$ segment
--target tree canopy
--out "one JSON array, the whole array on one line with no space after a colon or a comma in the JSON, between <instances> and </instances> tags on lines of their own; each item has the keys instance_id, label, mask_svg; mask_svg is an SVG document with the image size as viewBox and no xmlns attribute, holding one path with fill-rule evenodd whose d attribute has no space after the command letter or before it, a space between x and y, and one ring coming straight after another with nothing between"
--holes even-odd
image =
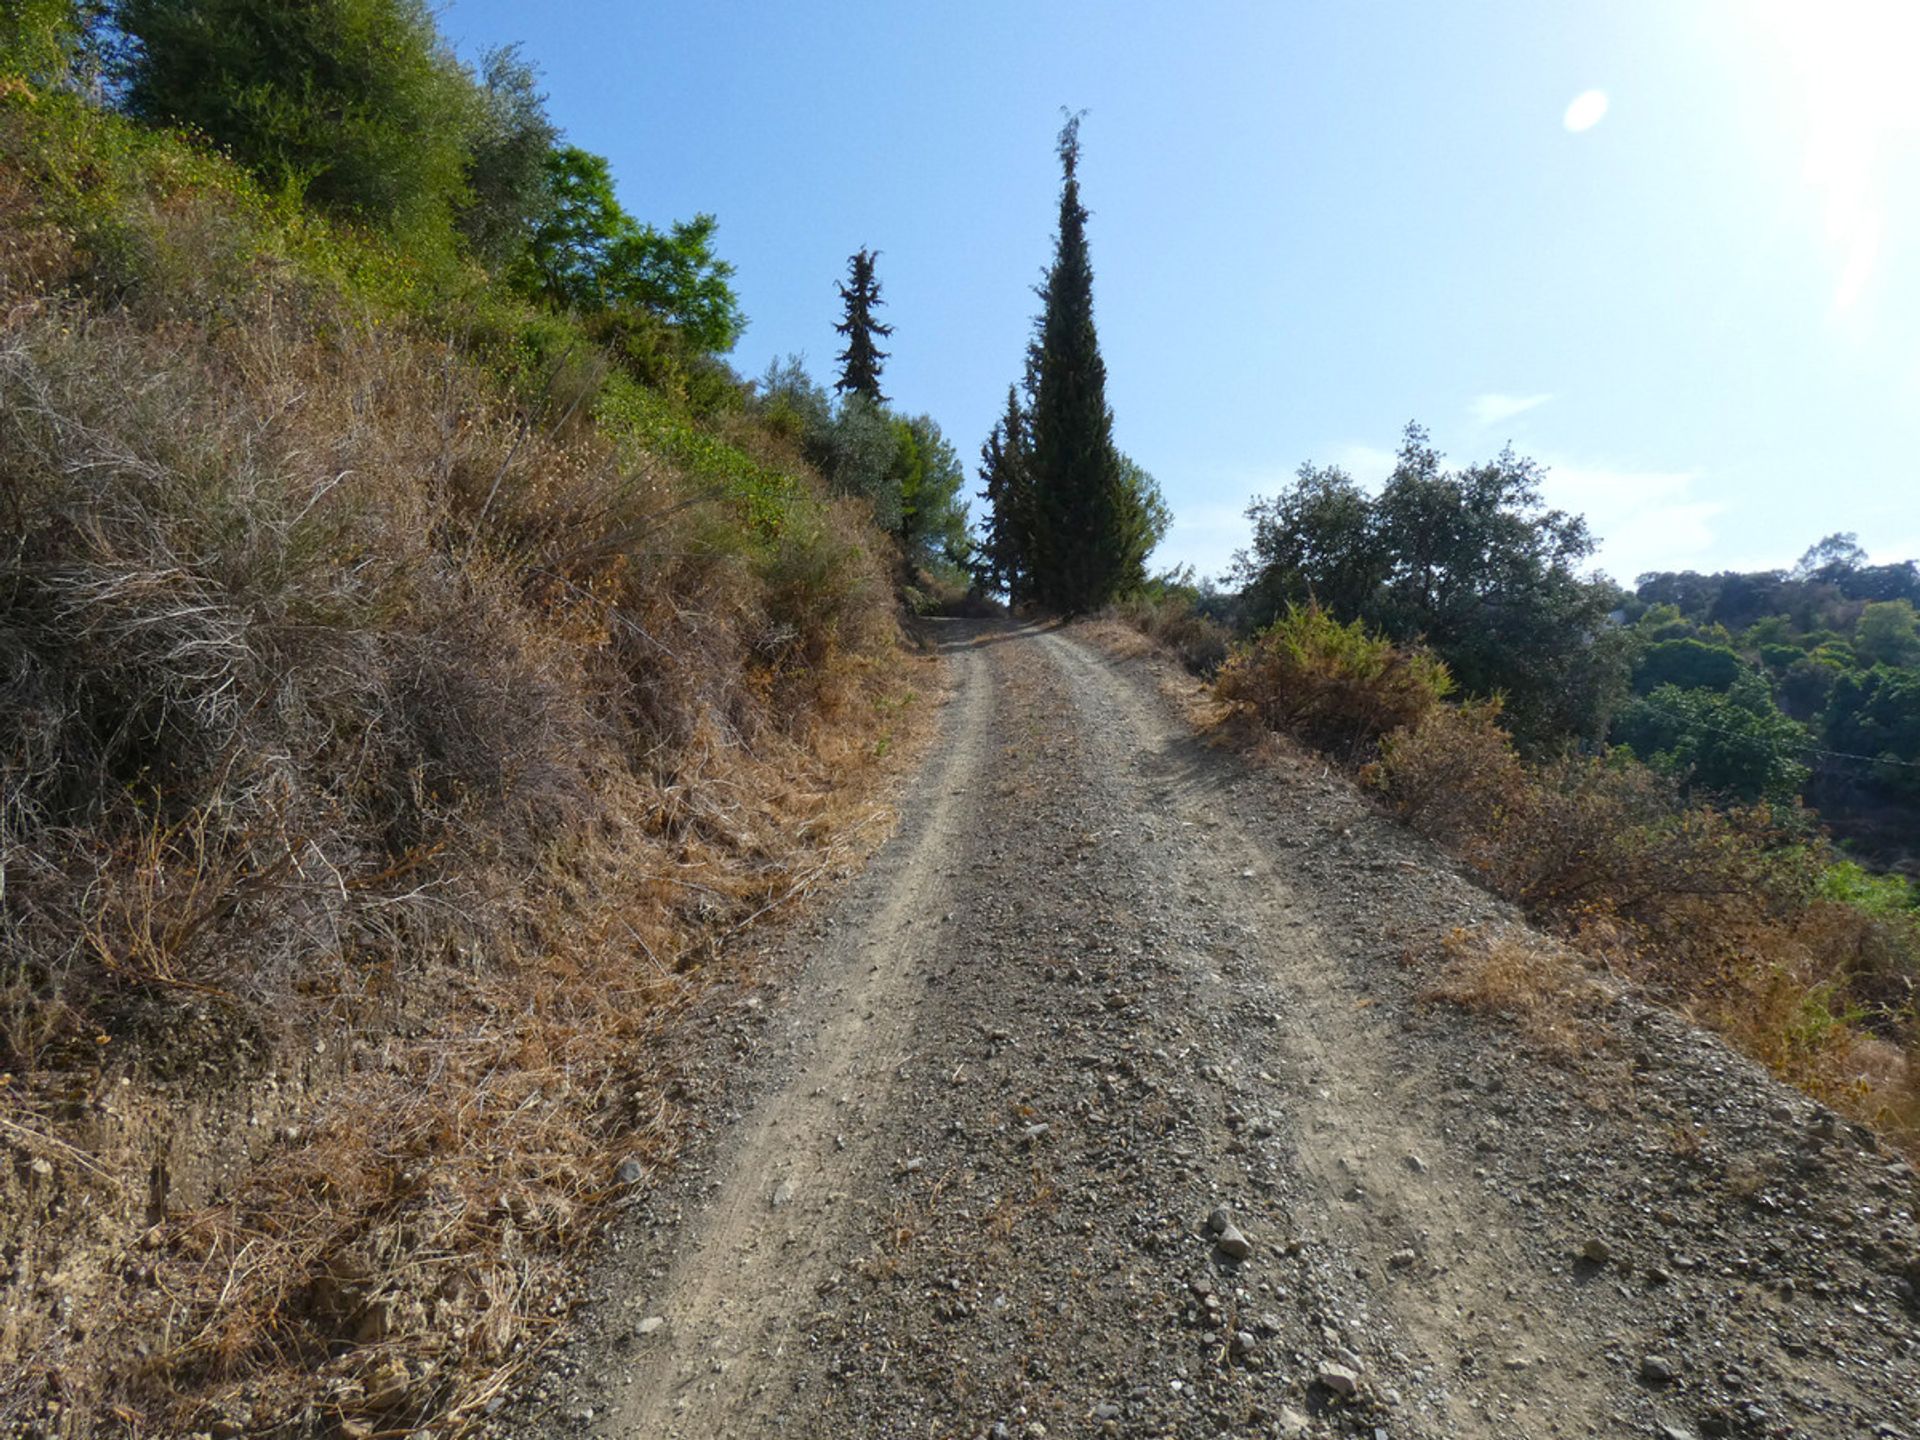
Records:
<instances>
[{"instance_id":1,"label":"tree canopy","mask_svg":"<svg viewBox=\"0 0 1920 1440\"><path fill-rule=\"evenodd\" d=\"M1541 504L1541 466L1508 450L1487 463L1447 471L1423 428L1407 426L1395 468L1378 495L1370 496L1339 468L1303 466L1293 487L1250 508L1253 543L1236 557L1234 577L1245 589L1249 623L1265 624L1291 604L1317 603L1342 620L1360 620L1399 642L1425 639L1470 693L1504 695L1517 735L1534 742L1601 734L1625 684L1626 647L1605 621L1619 594L1610 584L1582 577L1577 568L1594 549L1583 520Z\"/></svg>"},{"instance_id":2,"label":"tree canopy","mask_svg":"<svg viewBox=\"0 0 1920 1440\"><path fill-rule=\"evenodd\" d=\"M844 307L844 319L834 327L847 341L847 348L837 357L843 367L834 388L839 392L859 394L874 404L884 404L888 398L879 390L882 363L889 355L877 347L876 339L892 335L893 327L877 320L872 311L881 304L880 285L875 273L876 255L864 247L849 258L849 284L836 282Z\"/></svg>"},{"instance_id":3,"label":"tree canopy","mask_svg":"<svg viewBox=\"0 0 1920 1440\"><path fill-rule=\"evenodd\" d=\"M398 231L443 232L467 197L469 138L482 119L473 84L441 40L426 0L121 0L115 19L130 42L126 64L126 105L134 113L155 122L193 127L223 145L276 192L352 219Z\"/></svg>"},{"instance_id":4,"label":"tree canopy","mask_svg":"<svg viewBox=\"0 0 1920 1440\"><path fill-rule=\"evenodd\" d=\"M675 328L696 350L715 352L730 350L747 324L730 284L734 267L714 254L712 244L718 221L709 213L673 225L667 234L638 222L619 204L607 159L578 147L566 146L549 152L545 163L552 199L550 210L531 232L526 261L529 286L554 304L583 311L611 311L629 307L651 313Z\"/></svg>"}]
</instances>

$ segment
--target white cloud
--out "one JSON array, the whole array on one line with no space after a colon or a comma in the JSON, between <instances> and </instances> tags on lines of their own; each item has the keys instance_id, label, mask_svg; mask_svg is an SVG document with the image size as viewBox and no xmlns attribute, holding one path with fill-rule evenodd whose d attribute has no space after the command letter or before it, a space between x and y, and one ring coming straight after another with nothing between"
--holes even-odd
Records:
<instances>
[{"instance_id":1,"label":"white cloud","mask_svg":"<svg viewBox=\"0 0 1920 1440\"><path fill-rule=\"evenodd\" d=\"M1584 515L1599 544L1594 563L1625 584L1642 572L1688 568L1711 551L1716 540L1712 523L1727 508L1723 503L1695 498L1693 488L1701 472L1640 470L1555 459L1544 455L1538 458L1549 468L1543 485L1544 499L1554 507Z\"/></svg>"},{"instance_id":2,"label":"white cloud","mask_svg":"<svg viewBox=\"0 0 1920 1440\"><path fill-rule=\"evenodd\" d=\"M1576 96L1566 109L1563 120L1566 130L1577 133L1587 131L1599 123L1606 116L1609 106L1609 98L1604 90L1593 89Z\"/></svg>"},{"instance_id":3,"label":"white cloud","mask_svg":"<svg viewBox=\"0 0 1920 1440\"><path fill-rule=\"evenodd\" d=\"M1475 423L1483 427L1501 422L1544 404L1554 397L1550 394L1518 396L1494 392L1478 395L1471 403L1469 409Z\"/></svg>"}]
</instances>

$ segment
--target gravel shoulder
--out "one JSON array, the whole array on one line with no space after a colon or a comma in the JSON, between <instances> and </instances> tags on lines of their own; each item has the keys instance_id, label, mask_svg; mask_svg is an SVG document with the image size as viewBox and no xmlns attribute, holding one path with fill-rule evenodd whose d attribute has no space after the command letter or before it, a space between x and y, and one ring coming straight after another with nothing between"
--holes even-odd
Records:
<instances>
[{"instance_id":1,"label":"gravel shoulder","mask_svg":"<svg viewBox=\"0 0 1920 1440\"><path fill-rule=\"evenodd\" d=\"M1207 743L1183 709L1192 683L1152 657L1117 658L1079 632L948 621L942 633L954 680L940 741L902 802L902 829L840 897L788 932L767 964L778 979L716 1023L704 1071L691 1080L708 1128L677 1175L627 1208L554 1369L498 1419L499 1434L794 1437L1835 1435L1920 1436L1920 1254L1915 1173L1836 1116L1602 975L1584 976L1577 1045L1545 1051L1519 1026L1433 1001L1451 932L1515 938L1550 958L1553 947L1318 762L1275 745L1259 757Z\"/></svg>"}]
</instances>

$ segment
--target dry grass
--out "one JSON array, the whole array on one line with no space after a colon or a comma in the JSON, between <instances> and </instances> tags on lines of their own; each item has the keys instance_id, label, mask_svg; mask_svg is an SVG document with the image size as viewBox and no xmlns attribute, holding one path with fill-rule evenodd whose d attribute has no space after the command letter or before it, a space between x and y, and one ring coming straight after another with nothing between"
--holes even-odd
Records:
<instances>
[{"instance_id":1,"label":"dry grass","mask_svg":"<svg viewBox=\"0 0 1920 1440\"><path fill-rule=\"evenodd\" d=\"M1826 853L1798 816L1780 816L1764 806L1726 811L1683 803L1668 784L1644 766L1575 758L1533 767L1521 764L1492 707L1438 708L1418 725L1389 736L1367 777L1403 819L1460 855L1490 886L1583 951L1726 1037L1782 1077L1886 1130L1898 1143L1920 1151L1920 1083L1913 998L1920 973L1920 921L1877 915L1820 897L1816 882Z\"/></svg>"},{"instance_id":2,"label":"dry grass","mask_svg":"<svg viewBox=\"0 0 1920 1440\"><path fill-rule=\"evenodd\" d=\"M1599 1033L1590 1018L1612 1000L1614 994L1564 949L1528 931L1456 928L1442 937L1438 952L1445 973L1423 992L1423 998L1494 1017L1514 1026L1531 1048L1558 1062L1571 1062L1593 1052Z\"/></svg>"},{"instance_id":3,"label":"dry grass","mask_svg":"<svg viewBox=\"0 0 1920 1440\"><path fill-rule=\"evenodd\" d=\"M675 1096L675 1023L719 986L747 986L728 937L809 894L889 828L876 788L913 750L929 661L902 662L878 538L804 474L771 521L582 414L591 376L513 396L444 339L409 331L276 263L189 264L234 249L216 202L177 197L139 218L143 270L102 291L103 259L32 217L26 187L0 163L0 456L8 539L0 564L0 1145L45 1165L0 1184L0 1240L26 1257L0 1347L0 1419L99 1425L101 1433L186 1434L223 1420L252 1434L458 1432L552 1328L570 1259L623 1189L616 1166L670 1164L686 1118ZM57 1277L66 1305L29 1293Z\"/></svg>"}]
</instances>

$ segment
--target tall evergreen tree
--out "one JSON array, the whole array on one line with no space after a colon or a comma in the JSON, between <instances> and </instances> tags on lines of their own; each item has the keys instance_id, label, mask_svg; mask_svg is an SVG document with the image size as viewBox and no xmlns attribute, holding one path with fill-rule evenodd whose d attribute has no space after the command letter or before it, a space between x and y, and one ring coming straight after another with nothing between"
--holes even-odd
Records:
<instances>
[{"instance_id":1,"label":"tall evergreen tree","mask_svg":"<svg viewBox=\"0 0 1920 1440\"><path fill-rule=\"evenodd\" d=\"M1031 597L1033 530L1033 512L1026 417L1017 386L1008 386L1007 407L982 446L980 476L986 488L981 493L988 506L976 574L983 590L1007 594L1011 603L1019 604Z\"/></svg>"},{"instance_id":2,"label":"tall evergreen tree","mask_svg":"<svg viewBox=\"0 0 1920 1440\"><path fill-rule=\"evenodd\" d=\"M1091 267L1078 181L1079 116L1068 117L1058 141L1063 177L1055 258L1042 291L1044 309L1039 321L1030 426L1030 463L1033 491L1034 599L1069 614L1093 610L1113 598L1126 583L1129 519L1125 476L1112 437L1112 415L1105 397L1105 371L1094 322Z\"/></svg>"},{"instance_id":3,"label":"tall evergreen tree","mask_svg":"<svg viewBox=\"0 0 1920 1440\"><path fill-rule=\"evenodd\" d=\"M891 336L894 327L875 320L872 310L883 303L880 297L880 285L875 274L876 253L863 248L848 259L851 285L836 283L845 307L845 319L834 328L847 339L847 349L837 357L842 364L842 373L835 386L838 392L859 394L875 405L887 403L879 387L881 363L889 354L878 349L874 338Z\"/></svg>"}]
</instances>

